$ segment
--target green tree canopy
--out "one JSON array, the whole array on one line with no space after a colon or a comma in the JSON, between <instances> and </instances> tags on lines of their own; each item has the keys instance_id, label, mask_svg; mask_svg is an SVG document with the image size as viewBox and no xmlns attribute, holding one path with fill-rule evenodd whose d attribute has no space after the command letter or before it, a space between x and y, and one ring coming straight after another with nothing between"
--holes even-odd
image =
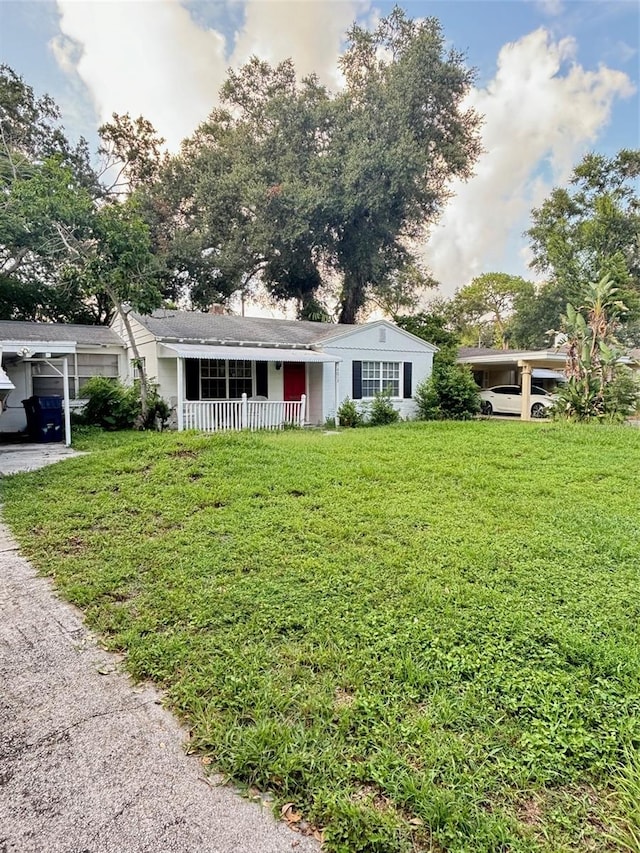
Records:
<instances>
[{"instance_id":1,"label":"green tree canopy","mask_svg":"<svg viewBox=\"0 0 640 853\"><path fill-rule=\"evenodd\" d=\"M197 273L206 268L205 285L191 289L195 305L203 306L259 279L276 300L297 300L301 317L318 313L325 288L337 293L339 320L352 323L370 296L396 286L399 273L416 264L409 246L439 214L448 196L448 182L453 176L467 177L479 152L478 117L461 105L473 78L459 53L447 51L439 23L433 18L412 22L397 8L372 32L353 26L341 62L346 87L338 94L329 93L313 75L299 82L290 60L274 67L254 59L237 72L231 71L221 93L222 104L186 143L180 156L166 171L156 193L155 208L173 208L173 238L199 254Z\"/></svg>"},{"instance_id":2,"label":"green tree canopy","mask_svg":"<svg viewBox=\"0 0 640 853\"><path fill-rule=\"evenodd\" d=\"M451 310L463 341L472 345L478 341L508 349L511 336L510 327L514 313L520 304L532 298L534 294L534 284L519 277L497 272L481 274L458 291L453 299Z\"/></svg>"},{"instance_id":3,"label":"green tree canopy","mask_svg":"<svg viewBox=\"0 0 640 853\"><path fill-rule=\"evenodd\" d=\"M444 352L455 356L460 340L458 335L452 328L451 303L440 300L433 300L429 306L430 310L408 315L394 315L394 322L401 328L431 343L439 348L439 356L441 359Z\"/></svg>"},{"instance_id":4,"label":"green tree canopy","mask_svg":"<svg viewBox=\"0 0 640 853\"><path fill-rule=\"evenodd\" d=\"M104 186L90 164L88 149L83 139L75 148L68 141L59 120L59 111L50 97L36 98L32 88L5 65L0 72L0 318L78 322L106 322L123 301L144 309L160 304L161 296L157 283L160 264L152 249L149 230L135 204L122 200L117 175L124 175L129 185L149 183L161 162L158 139L148 122L114 115L112 123L103 126L101 153L106 157L105 164L115 177L115 188Z\"/></svg>"},{"instance_id":5,"label":"green tree canopy","mask_svg":"<svg viewBox=\"0 0 640 853\"><path fill-rule=\"evenodd\" d=\"M623 322L640 315L640 200L638 196L638 178L640 174L640 150L621 150L616 156L610 158L594 153L588 154L575 169L568 187L555 189L539 208L532 210L532 226L527 233L533 252L532 268L548 276L549 286L540 290L540 296L547 304L536 313L548 329L559 325L559 314L551 326L548 308L553 301L556 310L561 311L568 301L580 305L592 281L598 281L607 276L628 308Z\"/></svg>"}]
</instances>

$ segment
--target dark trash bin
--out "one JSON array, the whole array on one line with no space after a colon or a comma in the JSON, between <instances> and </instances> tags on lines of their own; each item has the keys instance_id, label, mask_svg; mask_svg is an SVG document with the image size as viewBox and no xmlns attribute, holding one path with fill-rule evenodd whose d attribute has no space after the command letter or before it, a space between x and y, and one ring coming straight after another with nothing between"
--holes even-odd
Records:
<instances>
[{"instance_id":1,"label":"dark trash bin","mask_svg":"<svg viewBox=\"0 0 640 853\"><path fill-rule=\"evenodd\" d=\"M60 396L33 396L22 401L25 410L27 419L27 429L30 439L40 443L59 442L64 440L63 413L63 402Z\"/></svg>"}]
</instances>

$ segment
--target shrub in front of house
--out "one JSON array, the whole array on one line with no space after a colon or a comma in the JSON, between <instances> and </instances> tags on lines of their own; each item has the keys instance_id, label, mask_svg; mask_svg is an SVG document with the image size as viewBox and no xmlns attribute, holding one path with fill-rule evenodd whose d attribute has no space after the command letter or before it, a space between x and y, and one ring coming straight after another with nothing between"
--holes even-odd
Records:
<instances>
[{"instance_id":1,"label":"shrub in front of house","mask_svg":"<svg viewBox=\"0 0 640 853\"><path fill-rule=\"evenodd\" d=\"M378 392L371 403L368 412L368 423L373 426L386 425L397 422L400 418L400 413L394 408L389 393Z\"/></svg>"},{"instance_id":2,"label":"shrub in front of house","mask_svg":"<svg viewBox=\"0 0 640 853\"><path fill-rule=\"evenodd\" d=\"M82 395L87 401L82 413L83 423L111 430L129 429L133 427L139 410L139 398L134 387L126 387L120 382L104 377L97 376L89 379L82 389Z\"/></svg>"},{"instance_id":3,"label":"shrub in front of house","mask_svg":"<svg viewBox=\"0 0 640 853\"><path fill-rule=\"evenodd\" d=\"M468 367L446 360L439 363L436 358L432 375L417 387L415 397L418 411L417 416L419 420L467 420L480 413L480 400L478 388Z\"/></svg>"},{"instance_id":4,"label":"shrub in front of house","mask_svg":"<svg viewBox=\"0 0 640 853\"><path fill-rule=\"evenodd\" d=\"M341 427L354 428L363 425L364 421L363 415L353 400L347 397L338 408L337 412L338 422Z\"/></svg>"},{"instance_id":5,"label":"shrub in front of house","mask_svg":"<svg viewBox=\"0 0 640 853\"><path fill-rule=\"evenodd\" d=\"M81 416L82 424L100 427L107 430L116 430L131 429L138 424L141 411L140 386L139 381L130 387L117 380L97 376L89 379L82 389L82 395L87 401ZM147 392L148 414L141 428L150 429L163 426L169 418L170 412L169 406L159 395L155 386L149 386Z\"/></svg>"},{"instance_id":6,"label":"shrub in front of house","mask_svg":"<svg viewBox=\"0 0 640 853\"><path fill-rule=\"evenodd\" d=\"M377 393L372 401L358 404L347 396L338 409L337 414L340 427L353 428L363 426L378 426L391 424L400 420L400 413L394 408L389 393Z\"/></svg>"}]
</instances>

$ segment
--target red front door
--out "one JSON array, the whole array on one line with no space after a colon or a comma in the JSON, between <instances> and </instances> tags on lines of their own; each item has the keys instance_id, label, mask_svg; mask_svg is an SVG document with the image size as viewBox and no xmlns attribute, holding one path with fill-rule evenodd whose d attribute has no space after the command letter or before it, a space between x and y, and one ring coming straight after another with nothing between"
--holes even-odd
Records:
<instances>
[{"instance_id":1,"label":"red front door","mask_svg":"<svg viewBox=\"0 0 640 853\"><path fill-rule=\"evenodd\" d=\"M297 363L283 362L284 401L299 401L306 392L306 372L304 363Z\"/></svg>"}]
</instances>

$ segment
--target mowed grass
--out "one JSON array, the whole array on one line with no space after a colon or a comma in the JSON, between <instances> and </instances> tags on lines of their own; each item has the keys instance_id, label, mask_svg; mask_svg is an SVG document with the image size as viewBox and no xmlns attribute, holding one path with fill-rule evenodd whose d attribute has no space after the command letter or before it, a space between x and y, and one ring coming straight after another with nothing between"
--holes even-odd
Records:
<instances>
[{"instance_id":1,"label":"mowed grass","mask_svg":"<svg viewBox=\"0 0 640 853\"><path fill-rule=\"evenodd\" d=\"M28 554L115 648L126 652L126 665L135 678L155 680L190 726L193 745L232 779L274 793L278 804L291 803L309 824L323 829L326 851L394 853L401 851L599 851L623 849L609 835L624 832L640 812L623 792L640 739L640 430L500 422L412 424L331 434L294 432L244 435L115 435L88 442L94 454L2 482L4 513Z\"/></svg>"}]
</instances>

